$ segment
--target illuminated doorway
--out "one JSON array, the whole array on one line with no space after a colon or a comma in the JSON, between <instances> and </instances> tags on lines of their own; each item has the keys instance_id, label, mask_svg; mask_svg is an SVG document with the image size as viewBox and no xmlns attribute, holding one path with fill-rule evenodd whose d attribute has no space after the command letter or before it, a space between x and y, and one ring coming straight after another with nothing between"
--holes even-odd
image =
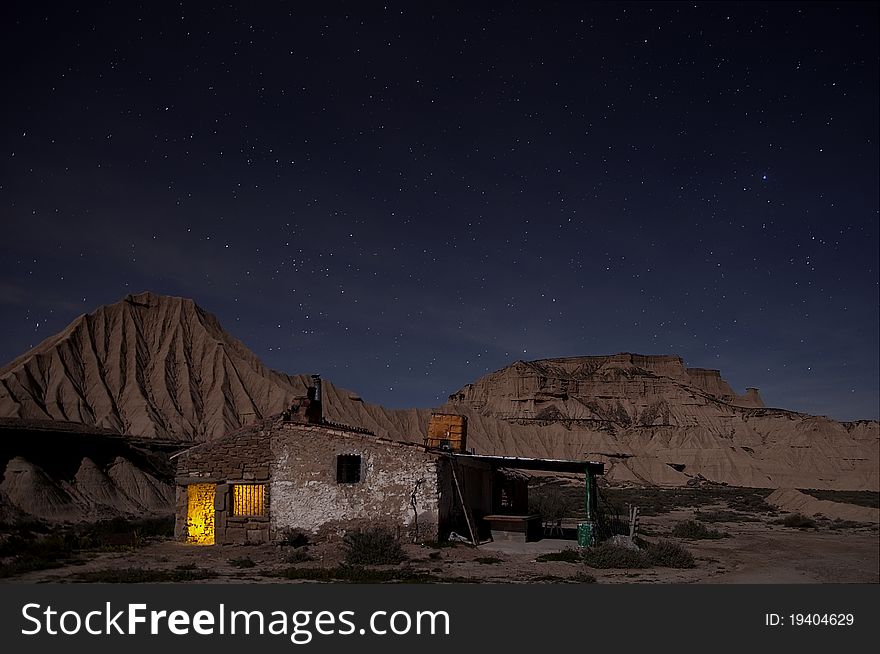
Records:
<instances>
[{"instance_id":1,"label":"illuminated doorway","mask_svg":"<svg viewBox=\"0 0 880 654\"><path fill-rule=\"evenodd\" d=\"M215 484L192 484L187 486L188 503L187 518L187 542L202 545L214 545L215 488Z\"/></svg>"}]
</instances>

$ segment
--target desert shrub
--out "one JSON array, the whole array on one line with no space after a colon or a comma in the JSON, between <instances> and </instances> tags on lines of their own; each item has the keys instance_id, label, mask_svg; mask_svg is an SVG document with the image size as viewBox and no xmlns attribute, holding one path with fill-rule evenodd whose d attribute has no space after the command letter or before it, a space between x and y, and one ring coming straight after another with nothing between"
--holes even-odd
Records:
<instances>
[{"instance_id":1,"label":"desert shrub","mask_svg":"<svg viewBox=\"0 0 880 654\"><path fill-rule=\"evenodd\" d=\"M271 571L264 571L262 575L293 580L302 580L328 582L368 583L429 583L443 581L438 577L431 574L405 569L391 569L379 570L366 568L359 566L342 565L334 568L289 568ZM469 580L458 578L449 580L458 582Z\"/></svg>"},{"instance_id":2,"label":"desert shrub","mask_svg":"<svg viewBox=\"0 0 880 654\"><path fill-rule=\"evenodd\" d=\"M79 549L92 550L111 550L128 549L142 546L147 539L156 538L173 538L174 524L174 516L164 516L155 518L132 519L120 517L98 521L75 529L75 533L79 540Z\"/></svg>"},{"instance_id":3,"label":"desert shrub","mask_svg":"<svg viewBox=\"0 0 880 654\"><path fill-rule=\"evenodd\" d=\"M694 559L690 552L677 543L662 540L655 543L642 541L643 550L606 543L594 548L584 550L582 555L584 563L590 567L602 569L634 569L654 567L690 568L695 566Z\"/></svg>"},{"instance_id":4,"label":"desert shrub","mask_svg":"<svg viewBox=\"0 0 880 654\"><path fill-rule=\"evenodd\" d=\"M195 568L191 569L187 566L182 566L182 569L168 570L155 570L136 568L110 569L85 571L72 575L75 580L91 583L149 583L172 582L185 582L213 578L217 574L210 570Z\"/></svg>"},{"instance_id":5,"label":"desert shrub","mask_svg":"<svg viewBox=\"0 0 880 654\"><path fill-rule=\"evenodd\" d=\"M290 563L301 563L314 560L314 558L310 555L305 547L301 547L293 550L285 556L285 560Z\"/></svg>"},{"instance_id":6,"label":"desert shrub","mask_svg":"<svg viewBox=\"0 0 880 654\"><path fill-rule=\"evenodd\" d=\"M502 563L504 560L497 557L479 557L474 560L478 563L488 565Z\"/></svg>"},{"instance_id":7,"label":"desert shrub","mask_svg":"<svg viewBox=\"0 0 880 654\"><path fill-rule=\"evenodd\" d=\"M306 546L310 544L309 534L299 529L286 529L279 534L278 540L279 544L286 546L297 548Z\"/></svg>"},{"instance_id":8,"label":"desert shrub","mask_svg":"<svg viewBox=\"0 0 880 654\"><path fill-rule=\"evenodd\" d=\"M596 578L593 576L583 571L578 571L575 575L568 577L553 575L541 575L530 578L530 583L552 583L556 584L571 583L596 583Z\"/></svg>"},{"instance_id":9,"label":"desert shrub","mask_svg":"<svg viewBox=\"0 0 880 654\"><path fill-rule=\"evenodd\" d=\"M243 557L239 558L232 558L228 559L228 563L233 566L239 568L252 568L256 565L253 560L248 557Z\"/></svg>"},{"instance_id":10,"label":"desert shrub","mask_svg":"<svg viewBox=\"0 0 880 654\"><path fill-rule=\"evenodd\" d=\"M85 563L85 560L72 558L56 559L42 558L24 555L20 555L6 562L0 564L0 578L6 578L20 575L35 571L57 568L69 565L76 565Z\"/></svg>"},{"instance_id":11,"label":"desert shrub","mask_svg":"<svg viewBox=\"0 0 880 654\"><path fill-rule=\"evenodd\" d=\"M870 527L871 523L865 523L837 518L830 523L829 528L833 530L844 529L856 529L866 527Z\"/></svg>"},{"instance_id":12,"label":"desert shrub","mask_svg":"<svg viewBox=\"0 0 880 654\"><path fill-rule=\"evenodd\" d=\"M735 511L725 510L717 510L715 511L695 511L695 518L700 521L710 523L717 523L722 522L731 523L754 522L760 522L760 518Z\"/></svg>"},{"instance_id":13,"label":"desert shrub","mask_svg":"<svg viewBox=\"0 0 880 654\"><path fill-rule=\"evenodd\" d=\"M680 522L675 525L672 531L672 536L680 538L695 540L706 539L720 539L729 536L729 534L713 529L708 528L705 524L697 521L689 520L690 521Z\"/></svg>"},{"instance_id":14,"label":"desert shrub","mask_svg":"<svg viewBox=\"0 0 880 654\"><path fill-rule=\"evenodd\" d=\"M24 535L13 534L5 539L0 546L0 557L9 559L0 566L0 577L6 578L34 571L60 567L71 563L80 562L74 555L81 549L79 537L73 531L63 530L40 537L36 537L32 534Z\"/></svg>"},{"instance_id":15,"label":"desert shrub","mask_svg":"<svg viewBox=\"0 0 880 654\"><path fill-rule=\"evenodd\" d=\"M448 540L430 540L423 543L425 547L436 549L449 548L455 548L460 544L456 542Z\"/></svg>"},{"instance_id":16,"label":"desert shrub","mask_svg":"<svg viewBox=\"0 0 880 654\"><path fill-rule=\"evenodd\" d=\"M574 549L567 549L557 552L551 552L542 554L536 557L536 561L541 562L559 561L575 563L579 562L581 559L581 553Z\"/></svg>"},{"instance_id":17,"label":"desert shrub","mask_svg":"<svg viewBox=\"0 0 880 654\"><path fill-rule=\"evenodd\" d=\"M679 544L664 540L653 543L647 543L643 551L651 565L660 567L683 568L692 568L695 564L694 558L690 552Z\"/></svg>"},{"instance_id":18,"label":"desert shrub","mask_svg":"<svg viewBox=\"0 0 880 654\"><path fill-rule=\"evenodd\" d=\"M34 541L33 535L29 535L25 536L17 534L11 534L0 542L0 557L4 557L15 556L21 554L26 553Z\"/></svg>"},{"instance_id":19,"label":"desert shrub","mask_svg":"<svg viewBox=\"0 0 880 654\"><path fill-rule=\"evenodd\" d=\"M350 565L369 565L396 564L405 560L406 556L400 544L392 532L386 529L376 527L372 528L354 530L345 535L343 542L346 563Z\"/></svg>"},{"instance_id":20,"label":"desert shrub","mask_svg":"<svg viewBox=\"0 0 880 654\"><path fill-rule=\"evenodd\" d=\"M650 562L642 551L608 543L604 543L596 547L585 550L582 556L584 562L587 566L600 569L623 568L644 568L649 566Z\"/></svg>"},{"instance_id":21,"label":"desert shrub","mask_svg":"<svg viewBox=\"0 0 880 654\"><path fill-rule=\"evenodd\" d=\"M567 581L566 578L555 575L539 575L531 578L531 583L563 583Z\"/></svg>"},{"instance_id":22,"label":"desert shrub","mask_svg":"<svg viewBox=\"0 0 880 654\"><path fill-rule=\"evenodd\" d=\"M651 516L667 513L677 508L694 507L725 503L729 509L749 513L767 513L775 509L764 501L770 493L771 489L744 488L710 485L694 488L660 488L656 487L628 488L601 487L600 491L610 504L618 509L618 513L625 514L624 508L628 505L639 505L641 516Z\"/></svg>"},{"instance_id":23,"label":"desert shrub","mask_svg":"<svg viewBox=\"0 0 880 654\"><path fill-rule=\"evenodd\" d=\"M574 503L572 497L561 489L554 487L536 487L530 492L529 505L530 512L540 514L544 520L560 520L576 512L578 505ZM581 488L580 493L584 493Z\"/></svg>"},{"instance_id":24,"label":"desert shrub","mask_svg":"<svg viewBox=\"0 0 880 654\"><path fill-rule=\"evenodd\" d=\"M811 518L800 513L794 513L786 516L780 520L775 521L776 524L781 524L786 527L792 528L805 529L816 528L817 526L816 522Z\"/></svg>"},{"instance_id":25,"label":"desert shrub","mask_svg":"<svg viewBox=\"0 0 880 654\"><path fill-rule=\"evenodd\" d=\"M766 498L771 491L764 489L728 488L726 492L719 494L720 499L724 499L730 509L750 513L766 513L774 511L776 508L766 502Z\"/></svg>"}]
</instances>

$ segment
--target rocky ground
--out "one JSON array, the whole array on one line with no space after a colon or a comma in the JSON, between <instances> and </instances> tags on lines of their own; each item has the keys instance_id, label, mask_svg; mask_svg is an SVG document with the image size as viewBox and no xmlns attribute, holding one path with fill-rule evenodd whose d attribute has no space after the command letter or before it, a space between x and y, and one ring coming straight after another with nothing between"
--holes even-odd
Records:
<instances>
[{"instance_id":1,"label":"rocky ground","mask_svg":"<svg viewBox=\"0 0 880 654\"><path fill-rule=\"evenodd\" d=\"M464 544L405 544L406 561L396 565L346 567L342 541L312 543L302 546L247 546L199 547L156 538L109 548L113 551L83 551L63 561L61 567L29 571L10 568L6 557L6 583L106 581L219 583L338 582L468 583L805 583L880 583L880 534L877 523L863 523L818 517L806 518L762 506L752 509L732 500L668 509L641 518L643 545L665 541L680 545L693 555L693 567L675 568L646 562L647 567L599 568L586 564L575 553L557 554L577 547L574 541L553 538L527 544L487 543L477 548ZM693 520L703 527L681 527Z\"/></svg>"}]
</instances>

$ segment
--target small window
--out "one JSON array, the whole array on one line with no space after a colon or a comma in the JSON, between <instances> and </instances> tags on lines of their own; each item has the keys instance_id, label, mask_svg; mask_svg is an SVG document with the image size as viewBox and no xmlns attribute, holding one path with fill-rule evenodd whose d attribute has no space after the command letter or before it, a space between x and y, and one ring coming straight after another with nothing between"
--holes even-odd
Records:
<instances>
[{"instance_id":1,"label":"small window","mask_svg":"<svg viewBox=\"0 0 880 654\"><path fill-rule=\"evenodd\" d=\"M361 455L337 455L337 483L357 483L361 481Z\"/></svg>"},{"instance_id":2,"label":"small window","mask_svg":"<svg viewBox=\"0 0 880 654\"><path fill-rule=\"evenodd\" d=\"M233 516L262 516L266 515L265 506L265 485L261 484L237 484L233 486L232 513Z\"/></svg>"}]
</instances>

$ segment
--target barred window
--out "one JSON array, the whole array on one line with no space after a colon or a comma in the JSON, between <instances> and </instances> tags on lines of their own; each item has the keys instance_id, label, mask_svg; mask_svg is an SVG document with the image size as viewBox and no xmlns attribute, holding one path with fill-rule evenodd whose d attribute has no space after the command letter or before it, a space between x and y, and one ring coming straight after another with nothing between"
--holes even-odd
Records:
<instances>
[{"instance_id":1,"label":"barred window","mask_svg":"<svg viewBox=\"0 0 880 654\"><path fill-rule=\"evenodd\" d=\"M233 516L262 516L266 515L265 502L265 484L237 484L233 486L232 513Z\"/></svg>"},{"instance_id":2,"label":"barred window","mask_svg":"<svg viewBox=\"0 0 880 654\"><path fill-rule=\"evenodd\" d=\"M337 455L337 483L357 483L361 481L361 455Z\"/></svg>"}]
</instances>

